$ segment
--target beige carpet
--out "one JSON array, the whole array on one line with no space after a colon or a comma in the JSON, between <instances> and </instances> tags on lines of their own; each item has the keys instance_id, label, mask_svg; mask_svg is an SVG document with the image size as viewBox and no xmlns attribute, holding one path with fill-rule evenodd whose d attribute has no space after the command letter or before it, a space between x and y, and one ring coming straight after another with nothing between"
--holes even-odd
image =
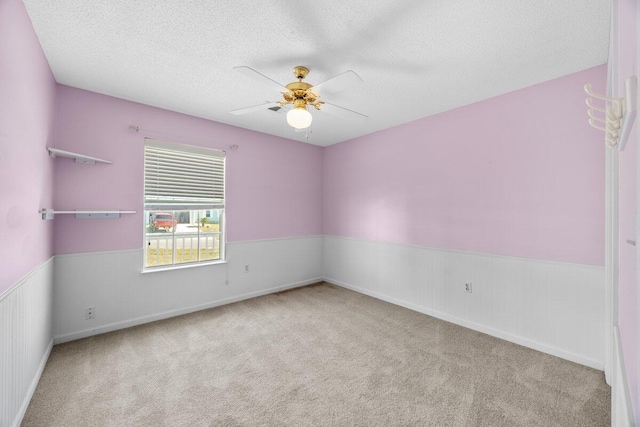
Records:
<instances>
[{"instance_id":1,"label":"beige carpet","mask_svg":"<svg viewBox=\"0 0 640 427\"><path fill-rule=\"evenodd\" d=\"M600 372L328 284L319 284L55 346L24 419L23 426L531 426L609 426L610 410L610 390Z\"/></svg>"}]
</instances>

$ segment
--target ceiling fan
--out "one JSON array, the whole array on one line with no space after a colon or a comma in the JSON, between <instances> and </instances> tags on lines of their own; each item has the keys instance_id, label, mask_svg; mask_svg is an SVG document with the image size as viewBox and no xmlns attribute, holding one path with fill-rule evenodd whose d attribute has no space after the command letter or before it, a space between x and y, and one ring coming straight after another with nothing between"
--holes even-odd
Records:
<instances>
[{"instance_id":1,"label":"ceiling fan","mask_svg":"<svg viewBox=\"0 0 640 427\"><path fill-rule=\"evenodd\" d=\"M311 125L313 117L307 108L309 106L336 116L355 121L363 121L367 119L366 115L320 100L321 96L337 92L362 82L361 78L354 72L350 70L338 75L315 86L302 80L309 74L309 69L303 66L297 66L293 68L293 74L298 81L292 82L284 86L268 77L247 66L238 66L233 69L246 76L262 83L283 94L283 99L275 102L267 102L263 104L231 111L232 114L239 115L290 104L294 107L287 112L287 123L297 130L306 129Z\"/></svg>"}]
</instances>

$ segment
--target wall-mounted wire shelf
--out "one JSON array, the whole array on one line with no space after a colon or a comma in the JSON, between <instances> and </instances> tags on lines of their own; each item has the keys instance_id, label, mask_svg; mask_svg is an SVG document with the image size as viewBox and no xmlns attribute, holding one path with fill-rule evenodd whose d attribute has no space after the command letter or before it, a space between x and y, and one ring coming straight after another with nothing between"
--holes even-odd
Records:
<instances>
[{"instance_id":1,"label":"wall-mounted wire shelf","mask_svg":"<svg viewBox=\"0 0 640 427\"><path fill-rule=\"evenodd\" d=\"M43 220L50 220L54 219L55 215L64 214L74 214L77 219L111 219L120 218L121 214L135 214L137 211L127 210L57 210L44 208L39 211L40 212Z\"/></svg>"},{"instance_id":2,"label":"wall-mounted wire shelf","mask_svg":"<svg viewBox=\"0 0 640 427\"><path fill-rule=\"evenodd\" d=\"M94 164L99 163L112 164L113 162L106 160L77 153L67 151L54 148L48 147L50 157L55 158L59 157L64 158L69 158L74 159L76 163L87 164Z\"/></svg>"}]
</instances>

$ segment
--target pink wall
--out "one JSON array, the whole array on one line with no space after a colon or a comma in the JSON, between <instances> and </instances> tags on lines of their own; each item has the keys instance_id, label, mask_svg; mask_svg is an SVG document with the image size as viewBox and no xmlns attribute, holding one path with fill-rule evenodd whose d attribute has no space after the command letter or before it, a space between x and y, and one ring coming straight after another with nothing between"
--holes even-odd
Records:
<instances>
[{"instance_id":1,"label":"pink wall","mask_svg":"<svg viewBox=\"0 0 640 427\"><path fill-rule=\"evenodd\" d=\"M637 208L637 172L638 168L637 155L638 136L637 123L624 151L619 154L619 239L620 243L619 258L619 297L618 316L623 352L632 398L635 408L636 419L638 419L640 369L638 365L640 357L639 347L640 329L638 284L636 272L636 247L626 244L626 240L636 240L635 219ZM624 82L630 75L637 75L637 37L636 2L632 0L617 0L613 5L617 10L618 19L614 26L619 42L610 49L612 68L610 77L615 87L620 88L613 96L624 96Z\"/></svg>"},{"instance_id":2,"label":"pink wall","mask_svg":"<svg viewBox=\"0 0 640 427\"><path fill-rule=\"evenodd\" d=\"M604 90L607 68L600 66L594 68L370 135L328 147L324 159L324 233L330 235L470 251L598 265L604 265L604 152L601 135L587 124L584 84L592 81L595 90Z\"/></svg>"},{"instance_id":3,"label":"pink wall","mask_svg":"<svg viewBox=\"0 0 640 427\"><path fill-rule=\"evenodd\" d=\"M168 137L158 138L215 148L224 148L232 143L240 146L236 151L227 150L226 210L228 242L316 235L322 234L321 209L322 148L114 98L60 85L57 89L57 119L55 147L113 161L112 165L81 165L67 159L59 159L55 169L54 208L59 209L108 209L137 210L137 214L124 216L117 220L77 220L70 216L60 216L55 219L55 254L141 248L143 240L143 153L144 135L127 130L130 124L185 137L214 142L209 144Z\"/></svg>"},{"instance_id":4,"label":"pink wall","mask_svg":"<svg viewBox=\"0 0 640 427\"><path fill-rule=\"evenodd\" d=\"M53 122L55 82L22 2L18 0L0 0L0 243L0 294L52 255L52 224L41 220L37 210L51 203L52 162L45 148L51 141Z\"/></svg>"}]
</instances>

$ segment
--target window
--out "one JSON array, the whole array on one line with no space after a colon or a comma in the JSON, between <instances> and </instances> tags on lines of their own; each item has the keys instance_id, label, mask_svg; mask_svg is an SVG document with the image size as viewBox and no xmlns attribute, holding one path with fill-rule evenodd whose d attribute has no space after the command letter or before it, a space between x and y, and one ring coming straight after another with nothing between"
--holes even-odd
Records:
<instances>
[{"instance_id":1,"label":"window","mask_svg":"<svg viewBox=\"0 0 640 427\"><path fill-rule=\"evenodd\" d=\"M145 240L144 267L150 269L158 267L209 262L224 259L224 199L225 155L223 151L172 143L150 139L146 139L144 153L144 172Z\"/></svg>"}]
</instances>

